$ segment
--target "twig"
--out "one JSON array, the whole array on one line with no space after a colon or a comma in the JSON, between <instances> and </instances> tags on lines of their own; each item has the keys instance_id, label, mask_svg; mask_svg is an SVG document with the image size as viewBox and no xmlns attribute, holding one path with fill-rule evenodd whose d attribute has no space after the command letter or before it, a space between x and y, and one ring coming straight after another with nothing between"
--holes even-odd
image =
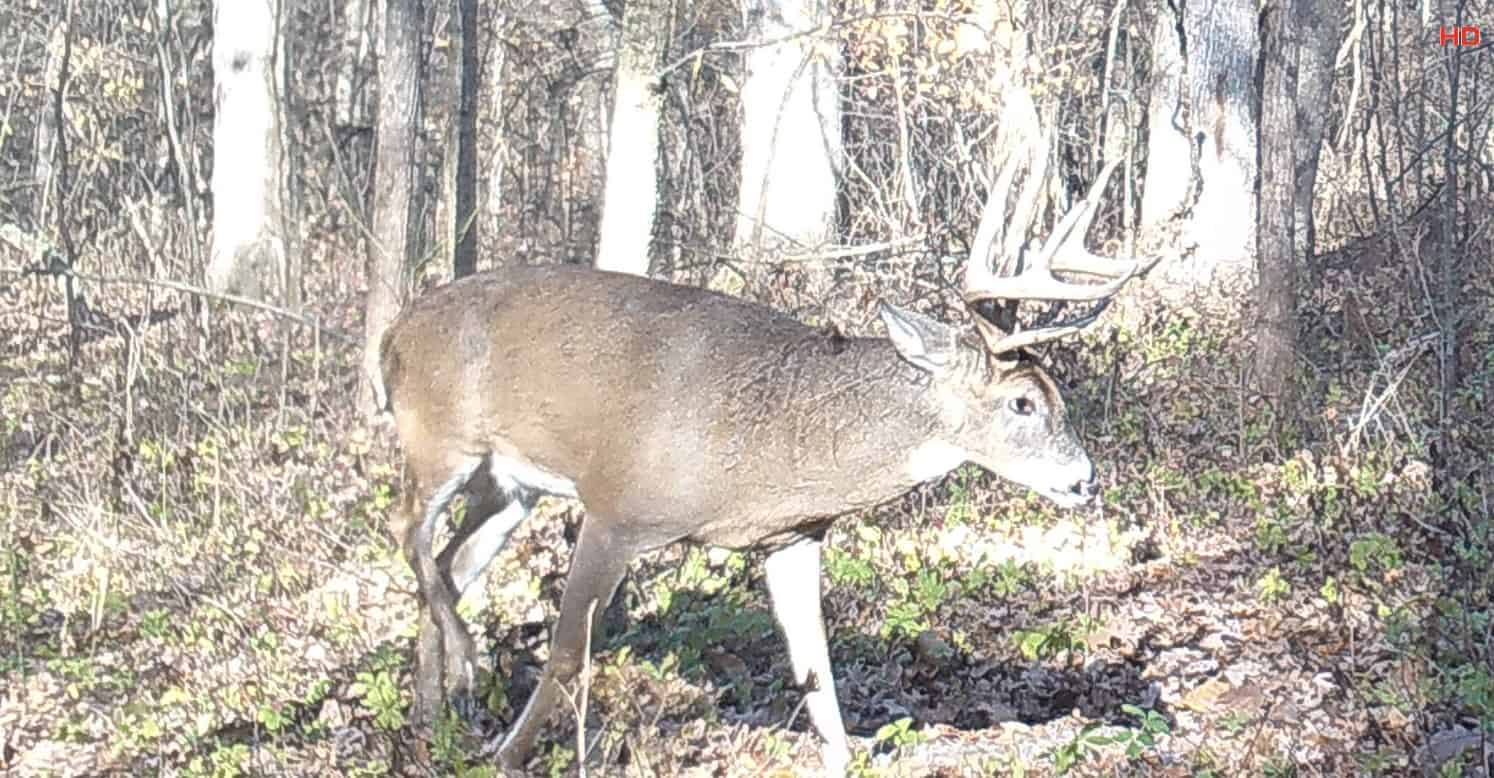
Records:
<instances>
[{"instance_id":1,"label":"twig","mask_svg":"<svg viewBox=\"0 0 1494 778\"><path fill-rule=\"evenodd\" d=\"M172 161L187 184L189 193L199 191L199 170L192 166L186 145L183 141L173 88L176 72L167 47L173 29L169 3L162 2L154 4L158 34L154 42L158 65L162 74L158 87L160 95L166 138ZM202 260L200 242L195 230L198 220L196 198L190 194L181 199L190 233L194 239L187 241L194 262L200 267ZM144 230L139 229L134 210L127 209L143 241L145 237Z\"/></svg>"},{"instance_id":2,"label":"twig","mask_svg":"<svg viewBox=\"0 0 1494 778\"><path fill-rule=\"evenodd\" d=\"M583 653L583 661L581 674L580 707L577 724L577 751L578 773L581 778L585 778L586 774L585 762L587 755L585 736L586 716L589 706L589 691L592 673L591 662L591 647L593 619L598 600L594 598L590 601L587 611L585 637L582 645Z\"/></svg>"},{"instance_id":3,"label":"twig","mask_svg":"<svg viewBox=\"0 0 1494 778\"><path fill-rule=\"evenodd\" d=\"M1345 453L1349 454L1356 450L1362 431L1369 422L1377 417L1380 411L1393 395L1410 370L1421 351L1439 338L1439 332L1431 332L1418 337L1392 352L1382 362L1381 366L1371 378L1371 388L1366 393L1361 404L1360 417L1351 432L1350 438L1345 447ZM1397 375L1388 380L1384 391L1372 399L1374 385L1381 376L1389 376L1396 363L1405 360Z\"/></svg>"},{"instance_id":4,"label":"twig","mask_svg":"<svg viewBox=\"0 0 1494 778\"><path fill-rule=\"evenodd\" d=\"M84 282L106 284L127 284L157 287L246 306L270 313L279 317L326 334L346 344L357 345L362 341L339 330L322 324L316 315L309 316L251 298L216 292L194 285L169 280L123 276L107 276L79 273L55 258L45 266L38 265L25 269L22 275L43 275L60 276Z\"/></svg>"},{"instance_id":5,"label":"twig","mask_svg":"<svg viewBox=\"0 0 1494 778\"><path fill-rule=\"evenodd\" d=\"M588 752L585 733L587 712L589 707L589 691L592 672L590 651L591 647L593 618L598 602L594 597L589 603L586 615L586 626L583 646L582 667L578 681L579 689L575 692L561 688L571 706L576 719L576 755L579 778L586 778L587 773L585 763Z\"/></svg>"},{"instance_id":6,"label":"twig","mask_svg":"<svg viewBox=\"0 0 1494 778\"><path fill-rule=\"evenodd\" d=\"M62 30L62 46L55 84L49 82L46 87L51 90L53 120L55 124L55 145L51 152L56 160L56 227L64 249L64 264L70 271L78 256L68 224L68 204L71 195L69 169L71 163L67 138L68 123L65 112L66 93L71 74L71 63L76 3L69 1L65 8ZM81 296L75 288L71 276L65 281L64 289L69 325L68 339L70 355L76 360L81 342L81 326L83 315Z\"/></svg>"},{"instance_id":7,"label":"twig","mask_svg":"<svg viewBox=\"0 0 1494 778\"><path fill-rule=\"evenodd\" d=\"M961 16L951 13L892 11L843 17L811 28L801 29L775 38L759 40L720 41L703 46L688 52L654 73L654 82L662 80L673 71L702 58L706 54L738 52L784 44L806 37L828 34L832 29L843 29L864 22L887 19L909 19L919 22L929 19L937 19L957 23L965 22Z\"/></svg>"},{"instance_id":8,"label":"twig","mask_svg":"<svg viewBox=\"0 0 1494 778\"><path fill-rule=\"evenodd\" d=\"M1111 120L1110 110L1111 91L1109 87L1110 76L1115 72L1115 58L1123 13L1129 3L1118 1L1112 11L1106 39L1106 49L1102 71L1104 75L1100 90L1101 106L1099 115L1103 123ZM1093 155L1095 160L1107 159L1106 148L1107 142L1129 128L1123 128L1118 131L1112 126L1106 126L1103 135L1097 134Z\"/></svg>"},{"instance_id":9,"label":"twig","mask_svg":"<svg viewBox=\"0 0 1494 778\"><path fill-rule=\"evenodd\" d=\"M1362 59L1358 53L1363 44L1363 35L1367 26L1363 4L1363 0L1356 0L1353 4L1354 21L1351 27L1336 55L1334 69L1342 68L1346 62L1352 62L1351 73L1352 77L1349 95L1345 109L1345 116L1335 146L1342 148L1352 123L1351 118L1359 99L1363 77Z\"/></svg>"}]
</instances>

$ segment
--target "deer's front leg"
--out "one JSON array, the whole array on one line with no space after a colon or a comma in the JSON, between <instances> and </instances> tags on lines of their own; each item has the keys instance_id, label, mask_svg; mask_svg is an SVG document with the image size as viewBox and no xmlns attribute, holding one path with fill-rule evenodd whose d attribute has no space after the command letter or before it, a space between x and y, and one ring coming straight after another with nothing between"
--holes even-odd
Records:
<instances>
[{"instance_id":1,"label":"deer's front leg","mask_svg":"<svg viewBox=\"0 0 1494 778\"><path fill-rule=\"evenodd\" d=\"M850 761L849 747L835 692L822 615L820 577L821 542L817 539L804 538L769 555L765 562L767 582L774 612L787 643L796 682L806 690L806 703L814 726L823 739L822 757L827 775L843 775Z\"/></svg>"}]
</instances>

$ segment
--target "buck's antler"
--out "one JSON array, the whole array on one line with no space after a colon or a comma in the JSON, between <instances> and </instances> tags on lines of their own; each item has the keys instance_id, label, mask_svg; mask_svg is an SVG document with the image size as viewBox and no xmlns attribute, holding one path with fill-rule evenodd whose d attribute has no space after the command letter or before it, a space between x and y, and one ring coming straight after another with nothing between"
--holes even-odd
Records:
<instances>
[{"instance_id":1,"label":"buck's antler","mask_svg":"<svg viewBox=\"0 0 1494 778\"><path fill-rule=\"evenodd\" d=\"M974 312L979 331L992 353L1000 354L1073 334L1094 321L1108 304L1111 297L1135 276L1150 269L1161 257L1125 261L1101 257L1089 252L1083 244L1100 196L1119 161L1108 162L1086 196L1074 205L1059 221L1049 239L1023 245L1022 237L1036 208L1040 188L1045 181L1049 135L1045 132L1041 141L1026 152L1011 155L1003 165L985 207L972 256L965 269L964 298ZM1018 330L1014 315L1011 332L1004 332L976 309L978 303L997 300L1013 304L1020 299L1098 303L1080 316L1028 330ZM1002 218L1012 183L1025 156L1030 168L1009 222ZM1002 267L1011 269L1014 275L998 276L984 257L995 245L1001 245ZM1055 272L1080 274L1111 279L1102 283L1074 283L1056 278Z\"/></svg>"}]
</instances>

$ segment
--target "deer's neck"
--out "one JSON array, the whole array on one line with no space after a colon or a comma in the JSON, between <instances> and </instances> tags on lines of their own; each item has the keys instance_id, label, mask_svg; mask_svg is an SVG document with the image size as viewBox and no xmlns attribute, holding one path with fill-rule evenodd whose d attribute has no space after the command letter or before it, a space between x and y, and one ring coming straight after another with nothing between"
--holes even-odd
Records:
<instances>
[{"instance_id":1,"label":"deer's neck","mask_svg":"<svg viewBox=\"0 0 1494 778\"><path fill-rule=\"evenodd\" d=\"M697 540L732 547L750 545L781 534L790 536L815 522L889 502L921 482L943 474L963 461L964 455L949 444L960 419L925 374L900 359L889 341L852 339L784 344L734 366L743 371L730 377L730 393L721 396L719 426L707 434L707 468L679 468L699 477L676 480L674 487L708 519L690 535Z\"/></svg>"},{"instance_id":2,"label":"deer's neck","mask_svg":"<svg viewBox=\"0 0 1494 778\"><path fill-rule=\"evenodd\" d=\"M762 435L762 441L774 440L773 451L757 450L758 462L781 462L784 488L806 492L823 491L826 497L850 501L858 507L882 502L895 497L923 481L944 475L965 460L964 452L954 445L963 417L957 404L943 395L928 375L899 358L889 341L876 339L845 339L830 347L806 346L812 352L801 361L784 352L778 368L784 373L763 383L788 388L777 400L757 406L757 423L775 432Z\"/></svg>"}]
</instances>

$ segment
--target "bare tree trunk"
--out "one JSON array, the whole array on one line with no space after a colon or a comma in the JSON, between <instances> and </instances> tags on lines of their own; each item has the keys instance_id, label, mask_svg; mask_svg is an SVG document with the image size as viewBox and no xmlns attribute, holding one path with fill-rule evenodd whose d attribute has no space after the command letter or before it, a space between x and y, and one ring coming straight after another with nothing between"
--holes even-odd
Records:
<instances>
[{"instance_id":1,"label":"bare tree trunk","mask_svg":"<svg viewBox=\"0 0 1494 778\"><path fill-rule=\"evenodd\" d=\"M1431 450L1434 465L1443 476L1435 481L1445 485L1438 491L1450 502L1462 502L1457 495L1456 478L1445 477L1458 471L1451 465L1470 453L1457 432L1467 419L1459 413L1458 388L1462 381L1460 358L1461 330L1471 322L1468 305L1463 302L1465 277L1469 274L1468 258L1476 255L1472 240L1475 230L1473 220L1460 213L1460 200L1465 204L1473 201L1473 189L1464 195L1460 168L1466 165L1466 149L1461 147L1457 124L1468 121L1471 105L1465 108L1465 102L1471 102L1463 92L1463 57L1454 56L1443 59L1448 93L1445 108L1446 132L1442 135L1441 150L1446 177L1432 225L1431 242L1436 251L1433 293L1434 320L1438 327L1437 357L1439 378L1438 436ZM1454 20L1459 28L1465 24L1461 7Z\"/></svg>"},{"instance_id":2,"label":"bare tree trunk","mask_svg":"<svg viewBox=\"0 0 1494 778\"><path fill-rule=\"evenodd\" d=\"M283 303L292 310L299 310L303 307L306 276L305 259L296 222L297 215L301 213L301 178L290 173L301 169L299 148L291 135L290 102L284 87L294 81L294 46L297 41L288 30L279 29L278 21L285 16L286 0L264 0L273 3L277 10L276 55L273 64L273 104L277 109L275 127L276 138L273 168L277 174L272 195L275 199L276 228L284 260L280 277Z\"/></svg>"},{"instance_id":3,"label":"bare tree trunk","mask_svg":"<svg viewBox=\"0 0 1494 778\"><path fill-rule=\"evenodd\" d=\"M629 0L624 11L621 44L615 69L612 119L610 124L603 211L595 266L600 269L648 276L650 268L651 247L658 206L659 126L663 101L662 88L656 79L668 40L671 5L669 0Z\"/></svg>"},{"instance_id":4,"label":"bare tree trunk","mask_svg":"<svg viewBox=\"0 0 1494 778\"><path fill-rule=\"evenodd\" d=\"M1165 265L1152 272L1150 286L1164 299L1176 302L1206 300L1208 293L1232 295L1253 287L1254 270L1257 119L1255 115L1256 62L1259 45L1255 2L1248 0L1205 0L1186 4L1181 40L1174 11L1159 11L1153 56L1154 86L1150 104L1148 164L1142 208L1143 227L1155 227L1167 221L1188 198L1193 184L1191 139L1199 144L1198 165L1202 185L1184 239L1198 246L1187 265Z\"/></svg>"},{"instance_id":5,"label":"bare tree trunk","mask_svg":"<svg viewBox=\"0 0 1494 778\"><path fill-rule=\"evenodd\" d=\"M420 28L423 18L422 0L387 0L378 70L379 94L374 207L369 261L369 287L365 326L366 335L364 359L365 378L371 382L371 391L360 393L366 415L372 416L381 410L385 400L379 375L379 349L384 330L395 317L409 289L415 240L412 218L415 192L417 127L420 114L423 75L419 56Z\"/></svg>"},{"instance_id":6,"label":"bare tree trunk","mask_svg":"<svg viewBox=\"0 0 1494 778\"><path fill-rule=\"evenodd\" d=\"M283 66L276 57L279 38L276 3L265 0L242 2L223 0L215 4L213 61L217 95L214 125L214 162L211 186L214 198L212 247L205 279L212 290L265 299L279 298L288 288L283 208L284 167L279 95L283 93Z\"/></svg>"},{"instance_id":7,"label":"bare tree trunk","mask_svg":"<svg viewBox=\"0 0 1494 778\"><path fill-rule=\"evenodd\" d=\"M336 121L343 126L359 126L368 122L364 87L360 78L372 49L370 30L370 18L376 4L375 0L344 0L342 51L335 87L335 101Z\"/></svg>"},{"instance_id":8,"label":"bare tree trunk","mask_svg":"<svg viewBox=\"0 0 1494 778\"><path fill-rule=\"evenodd\" d=\"M417 191L415 229L421 244L412 249L412 256L424 256L427 250L436 250L454 266L456 244L454 239L460 228L457 205L460 172L461 86L460 37L462 33L458 2L447 5L435 4L426 6L426 20L422 26L430 26L436 37L458 42L439 51L422 43L421 60L429 65L425 72L423 124L428 117L427 138L440 144L439 161L432 192ZM431 79L432 72L442 76Z\"/></svg>"},{"instance_id":9,"label":"bare tree trunk","mask_svg":"<svg viewBox=\"0 0 1494 778\"><path fill-rule=\"evenodd\" d=\"M483 156L481 181L485 190L481 197L483 203L481 216L482 228L481 233L491 240L502 234L503 227L503 179L507 149L504 127L503 103L505 98L504 80L507 70L506 41L507 19L500 11L494 14L492 30L487 38L488 50L486 63L482 75L482 99L478 106L481 116L482 131L480 140L489 148Z\"/></svg>"},{"instance_id":10,"label":"bare tree trunk","mask_svg":"<svg viewBox=\"0 0 1494 778\"><path fill-rule=\"evenodd\" d=\"M62 128L59 123L61 117L49 110L43 110L37 116L34 159L36 160L33 179L36 194L33 215L33 223L44 224L48 222L52 203L56 198L56 171L54 167L54 156L57 151ZM47 58L44 70L44 82L48 89L61 90L64 48L68 45L66 35L69 22L65 17L58 20L53 27L46 46Z\"/></svg>"},{"instance_id":11,"label":"bare tree trunk","mask_svg":"<svg viewBox=\"0 0 1494 778\"><path fill-rule=\"evenodd\" d=\"M805 251L832 241L836 235L837 175L843 152L837 79L842 66L838 49L821 45L814 35L805 35L825 22L829 11L819 0L742 0L752 40L777 41L752 49L746 57L746 75L741 94L743 156L734 244L739 255L747 262L757 262L783 250Z\"/></svg>"},{"instance_id":12,"label":"bare tree trunk","mask_svg":"<svg viewBox=\"0 0 1494 778\"><path fill-rule=\"evenodd\" d=\"M1289 422L1293 418L1296 378L1296 286L1297 274L1295 211L1296 148L1299 143L1297 122L1298 60L1297 20L1290 7L1272 6L1262 15L1263 57L1259 159L1258 229L1257 234L1258 277L1256 289L1257 339L1253 389L1275 402L1277 423ZM1298 0L1301 6L1312 0Z\"/></svg>"},{"instance_id":13,"label":"bare tree trunk","mask_svg":"<svg viewBox=\"0 0 1494 778\"><path fill-rule=\"evenodd\" d=\"M66 4L48 42L48 59L44 73L48 101L38 127L36 181L41 201L34 215L36 225L46 223L55 211L56 234L61 244L63 266L70 272L79 259L69 220L69 198L72 174L66 124L65 101L72 70L72 44L75 34L77 7L75 0ZM63 280L68 325L69 352L76 360L82 340L82 328L87 307L85 299L70 273ZM45 262L49 267L53 260L49 259ZM49 198L53 207L48 207Z\"/></svg>"},{"instance_id":14,"label":"bare tree trunk","mask_svg":"<svg viewBox=\"0 0 1494 778\"><path fill-rule=\"evenodd\" d=\"M1298 35L1299 62L1296 110L1297 126L1295 205L1296 254L1308 269L1315 266L1316 238L1312 204L1328 113L1325 107L1331 104L1334 74L1333 61L1340 42L1338 18L1340 8L1331 0L1296 0L1294 7L1298 15L1290 23L1311 34Z\"/></svg>"},{"instance_id":15,"label":"bare tree trunk","mask_svg":"<svg viewBox=\"0 0 1494 778\"><path fill-rule=\"evenodd\" d=\"M454 276L458 278L474 273L476 269L478 223L475 217L477 207L476 176L478 102L480 82L478 51L480 37L477 0L460 0L458 7L459 13L461 58L458 109L455 197Z\"/></svg>"},{"instance_id":16,"label":"bare tree trunk","mask_svg":"<svg viewBox=\"0 0 1494 778\"><path fill-rule=\"evenodd\" d=\"M608 82L600 77L583 75L580 83L572 89L564 109L569 113L570 141L564 151L563 182L560 188L566 253L574 257L595 258L606 179L606 152L609 118ZM575 28L578 34L572 51L578 64L588 71L611 70L616 56L618 32L612 16L601 0L581 0L584 21Z\"/></svg>"}]
</instances>

